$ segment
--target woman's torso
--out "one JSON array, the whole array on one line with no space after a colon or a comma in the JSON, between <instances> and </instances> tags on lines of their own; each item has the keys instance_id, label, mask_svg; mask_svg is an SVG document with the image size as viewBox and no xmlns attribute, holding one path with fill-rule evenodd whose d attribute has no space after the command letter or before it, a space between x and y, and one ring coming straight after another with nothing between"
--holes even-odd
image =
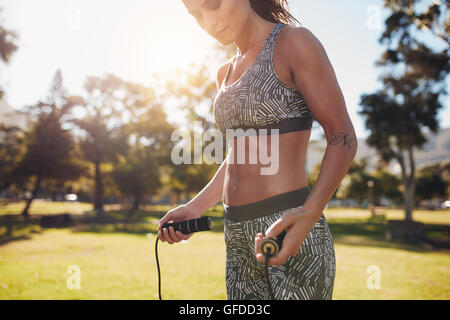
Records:
<instances>
[{"instance_id":1,"label":"woman's torso","mask_svg":"<svg viewBox=\"0 0 450 320\"><path fill-rule=\"evenodd\" d=\"M275 46L276 40L283 28L281 24L276 24L264 43L250 60L255 62L250 68L243 68L244 72L233 72L233 77L228 77L228 72L223 81L224 94L221 88L215 100L214 113L217 122L221 130L232 127L236 124L243 128L253 127L257 130L270 122L274 126L281 123L280 119L305 118L305 123L301 129L289 129L288 132L277 135L267 135L249 137L241 136L232 139L227 160L224 182L222 199L224 203L230 206L242 205L258 201L282 193L301 188L307 185L307 179L305 171L306 153L311 131L309 127L312 121L312 115L298 91L294 90L294 84L290 76L290 71L282 56L285 44L281 41ZM266 163L262 163L261 155L267 155ZM278 146L272 150L272 142L278 141ZM254 104L249 109L245 104L250 102ZM259 139L264 139L266 143L261 145ZM252 158L257 162L249 163ZM261 90L253 90L258 86ZM268 170L264 175L262 170ZM258 105L259 98L262 103ZM237 159L240 152L241 158ZM218 102L218 98L223 99Z\"/></svg>"},{"instance_id":2,"label":"woman's torso","mask_svg":"<svg viewBox=\"0 0 450 320\"><path fill-rule=\"evenodd\" d=\"M235 138L230 153L233 163L227 163L225 173L222 200L226 205L233 206L247 204L289 191L301 188L307 185L307 179L305 171L306 151L310 135L310 130L306 131L302 131L285 133L279 136L278 159L278 165L275 164L276 160L268 164L262 164L257 156L257 164L249 164L250 155L257 155L256 144L251 143L248 137L243 137ZM245 147L241 149L245 152L246 158L245 163L237 163L238 140L245 140ZM265 148L260 154L270 154L271 144L269 134L267 145L267 153ZM270 168L270 172L276 172L273 174L261 174L261 168Z\"/></svg>"}]
</instances>

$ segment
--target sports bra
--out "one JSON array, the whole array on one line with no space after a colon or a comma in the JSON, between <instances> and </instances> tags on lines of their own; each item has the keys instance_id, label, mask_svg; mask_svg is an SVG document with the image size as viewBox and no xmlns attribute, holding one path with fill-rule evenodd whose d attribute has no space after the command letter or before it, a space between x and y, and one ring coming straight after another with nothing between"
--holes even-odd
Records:
<instances>
[{"instance_id":1,"label":"sports bra","mask_svg":"<svg viewBox=\"0 0 450 320\"><path fill-rule=\"evenodd\" d=\"M255 129L257 135L274 134L270 129L278 129L279 134L294 131L311 129L314 118L305 100L299 91L291 88L283 83L276 74L273 63L273 53L276 40L278 35L287 24L281 23L276 23L261 48L252 66L234 83L226 85L230 68L232 63L229 64L228 69L213 103L213 112L216 123L222 134L226 134L226 129L241 129L245 131L251 128ZM245 135L253 135L253 130L249 130Z\"/></svg>"}]
</instances>

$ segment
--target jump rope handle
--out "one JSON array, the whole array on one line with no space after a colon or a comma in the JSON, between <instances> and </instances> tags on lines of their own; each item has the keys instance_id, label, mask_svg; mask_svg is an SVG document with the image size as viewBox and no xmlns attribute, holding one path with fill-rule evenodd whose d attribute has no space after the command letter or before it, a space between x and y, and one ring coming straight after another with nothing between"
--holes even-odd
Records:
<instances>
[{"instance_id":1,"label":"jump rope handle","mask_svg":"<svg viewBox=\"0 0 450 320\"><path fill-rule=\"evenodd\" d=\"M165 228L169 229L169 227L173 227L174 231L179 231L184 234L188 234L196 232L205 231L209 231L211 227L211 220L209 216L203 216L203 217L195 219L188 220L180 222L172 223L167 223L162 226L161 229Z\"/></svg>"},{"instance_id":2,"label":"jump rope handle","mask_svg":"<svg viewBox=\"0 0 450 320\"><path fill-rule=\"evenodd\" d=\"M210 230L211 224L211 220L209 216L205 216L197 219L193 219L175 223L167 223L162 226L161 229L166 228L173 227L175 231L179 231L185 234L202 231L206 231ZM283 240L286 234L286 231L282 231L277 237L273 238L264 238L261 243L261 250L266 257L266 277L269 287L270 294L273 300L275 300L274 294L268 276L267 265L267 261L269 257L277 255L281 249ZM158 270L158 283L159 299L162 300L161 295L161 279L160 274L159 261L157 251L158 237L155 246L155 251Z\"/></svg>"},{"instance_id":3,"label":"jump rope handle","mask_svg":"<svg viewBox=\"0 0 450 320\"><path fill-rule=\"evenodd\" d=\"M270 296L272 300L276 300L274 292L269 278L268 269L268 261L270 257L277 255L280 251L282 247L283 240L286 234L285 229L276 237L272 238L268 238L264 237L261 243L261 247L260 248L265 257L265 274L268 287Z\"/></svg>"},{"instance_id":4,"label":"jump rope handle","mask_svg":"<svg viewBox=\"0 0 450 320\"><path fill-rule=\"evenodd\" d=\"M268 238L264 237L261 243L261 250L264 255L267 256L271 257L277 255L281 249L283 241L284 238L286 234L286 230L283 230L277 237L273 238Z\"/></svg>"},{"instance_id":5,"label":"jump rope handle","mask_svg":"<svg viewBox=\"0 0 450 320\"><path fill-rule=\"evenodd\" d=\"M193 219L175 223L165 223L161 228L161 232L165 228L169 229L171 225L174 229L174 231L179 231L184 234L186 234L203 231L209 231L211 227L211 218L208 216L204 216L197 219ZM156 238L155 249L156 262L158 271L158 290L159 300L162 300L161 293L161 277L159 264L158 253L157 247L159 238Z\"/></svg>"}]
</instances>

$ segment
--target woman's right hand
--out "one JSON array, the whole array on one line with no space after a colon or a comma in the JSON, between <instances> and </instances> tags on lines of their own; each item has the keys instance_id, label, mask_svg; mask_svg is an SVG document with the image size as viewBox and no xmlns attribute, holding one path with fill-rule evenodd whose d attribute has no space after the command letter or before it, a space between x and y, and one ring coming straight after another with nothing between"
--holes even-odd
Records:
<instances>
[{"instance_id":1,"label":"woman's right hand","mask_svg":"<svg viewBox=\"0 0 450 320\"><path fill-rule=\"evenodd\" d=\"M168 211L166 215L161 219L158 228L158 237L160 241L165 242L167 241L170 245L171 244L178 242L189 239L194 233L184 234L179 231L174 231L173 227L170 227L168 231L165 227L161 232L161 228L165 223L178 222L193 219L197 219L203 214L191 206L187 205L182 205Z\"/></svg>"}]
</instances>

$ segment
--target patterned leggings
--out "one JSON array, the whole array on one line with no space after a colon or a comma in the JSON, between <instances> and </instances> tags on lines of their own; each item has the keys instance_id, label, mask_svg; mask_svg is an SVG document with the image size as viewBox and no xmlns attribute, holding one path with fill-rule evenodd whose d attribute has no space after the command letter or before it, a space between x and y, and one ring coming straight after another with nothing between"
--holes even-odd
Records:
<instances>
[{"instance_id":1,"label":"patterned leggings","mask_svg":"<svg viewBox=\"0 0 450 320\"><path fill-rule=\"evenodd\" d=\"M228 206L224 203L225 211L224 235L226 247L226 283L228 300L269 300L270 296L265 276L265 266L256 257L254 240L257 233L265 233L269 226L275 222L290 208L301 206L310 192L309 186L249 204L239 206ZM321 218L314 226L303 243L299 252L296 256L290 256L282 266L268 266L269 277L276 300L301 300L332 299L336 267L334 247L330 231L325 218L322 212Z\"/></svg>"}]
</instances>

